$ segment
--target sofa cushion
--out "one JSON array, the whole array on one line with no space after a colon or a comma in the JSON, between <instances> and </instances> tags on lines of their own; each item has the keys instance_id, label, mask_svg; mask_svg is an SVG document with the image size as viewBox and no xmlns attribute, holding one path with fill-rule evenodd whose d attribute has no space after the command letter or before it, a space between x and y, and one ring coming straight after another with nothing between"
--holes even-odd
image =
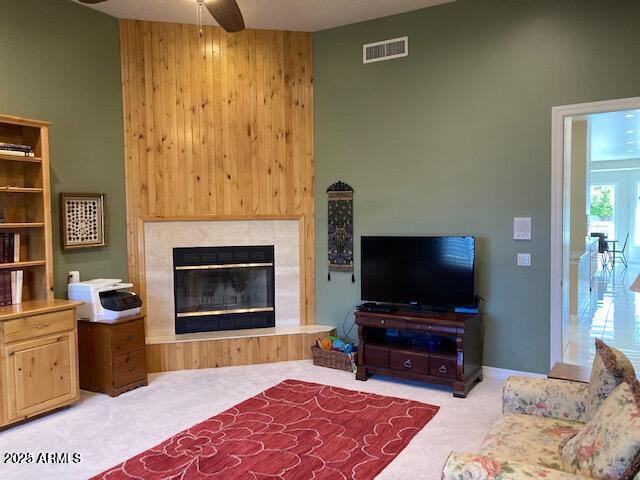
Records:
<instances>
[{"instance_id":1,"label":"sofa cushion","mask_svg":"<svg viewBox=\"0 0 640 480\"><path fill-rule=\"evenodd\" d=\"M442 480L528 480L533 479L556 480L584 480L586 477L576 475L556 470L529 464L525 464L508 460L498 460L475 453L461 452L452 452L448 458L442 472Z\"/></svg>"},{"instance_id":2,"label":"sofa cushion","mask_svg":"<svg viewBox=\"0 0 640 480\"><path fill-rule=\"evenodd\" d=\"M586 419L588 420L594 417L599 408L612 391L621 383L627 379L632 379L636 377L635 371L632 364L626 356L616 348L610 346L598 339L595 339L596 353L593 363L591 376L588 389L586 409Z\"/></svg>"},{"instance_id":3,"label":"sofa cushion","mask_svg":"<svg viewBox=\"0 0 640 480\"><path fill-rule=\"evenodd\" d=\"M561 448L562 469L569 472L590 476L597 479L616 480L631 480L640 470L640 384L635 378L619 385L604 402L596 414L581 431L567 441Z\"/></svg>"},{"instance_id":4,"label":"sofa cushion","mask_svg":"<svg viewBox=\"0 0 640 480\"><path fill-rule=\"evenodd\" d=\"M520 414L505 415L495 423L485 440L481 451L483 455L502 460L507 460L561 470L560 444L568 438L572 437L583 428L584 424L577 422Z\"/></svg>"},{"instance_id":5,"label":"sofa cushion","mask_svg":"<svg viewBox=\"0 0 640 480\"><path fill-rule=\"evenodd\" d=\"M503 414L516 413L555 418L562 420L585 422L586 418L585 414L588 385L583 383L552 379L516 376L510 376L505 384L503 392Z\"/></svg>"}]
</instances>

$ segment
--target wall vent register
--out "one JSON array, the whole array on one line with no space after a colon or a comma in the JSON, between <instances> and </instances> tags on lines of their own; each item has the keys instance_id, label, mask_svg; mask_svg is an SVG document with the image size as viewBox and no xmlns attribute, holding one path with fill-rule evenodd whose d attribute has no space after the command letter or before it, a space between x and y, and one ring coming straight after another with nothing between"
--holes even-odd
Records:
<instances>
[{"instance_id":1,"label":"wall vent register","mask_svg":"<svg viewBox=\"0 0 640 480\"><path fill-rule=\"evenodd\" d=\"M175 312L175 333L191 333L208 331L271 327L275 326L274 246L227 246L223 247L173 248Z\"/></svg>"},{"instance_id":2,"label":"wall vent register","mask_svg":"<svg viewBox=\"0 0 640 480\"><path fill-rule=\"evenodd\" d=\"M402 38L397 38L363 45L363 62L364 64L375 62L408 56L408 37L400 37Z\"/></svg>"}]
</instances>

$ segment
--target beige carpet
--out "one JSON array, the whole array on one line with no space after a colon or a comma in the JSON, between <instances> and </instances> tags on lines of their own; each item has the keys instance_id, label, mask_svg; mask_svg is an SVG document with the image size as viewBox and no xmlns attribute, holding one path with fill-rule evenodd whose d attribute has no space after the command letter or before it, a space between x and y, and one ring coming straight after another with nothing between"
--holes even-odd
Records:
<instances>
[{"instance_id":1,"label":"beige carpet","mask_svg":"<svg viewBox=\"0 0 640 480\"><path fill-rule=\"evenodd\" d=\"M453 398L449 390L417 383L393 380L383 377L373 377L365 382L355 381L353 374L314 366L308 361L164 373L150 376L150 385L114 398L105 395L82 392L81 402L77 405L9 429L0 433L0 454L7 452L29 452L35 455L41 452L80 454L81 462L73 464L9 464L0 462L0 479L85 479L155 445L173 434L222 411L287 378L299 379L410 399L441 406L440 411L400 454L377 478L382 479L416 478L438 480L442 466L452 449L474 451L480 444L490 426L501 415L501 393L504 377L485 374L485 379L464 399Z\"/></svg>"}]
</instances>

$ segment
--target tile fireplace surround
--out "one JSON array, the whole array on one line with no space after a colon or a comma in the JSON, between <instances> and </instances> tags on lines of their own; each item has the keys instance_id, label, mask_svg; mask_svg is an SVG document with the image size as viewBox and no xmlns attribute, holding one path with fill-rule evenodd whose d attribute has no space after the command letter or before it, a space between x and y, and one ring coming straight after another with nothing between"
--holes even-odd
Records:
<instances>
[{"instance_id":1,"label":"tile fireplace surround","mask_svg":"<svg viewBox=\"0 0 640 480\"><path fill-rule=\"evenodd\" d=\"M146 284L147 337L172 337L174 332L173 247L205 247L259 245L273 245L275 252L275 301L276 327L294 327L300 325L301 292L300 281L300 245L299 222L293 218L281 220L208 220L148 221L144 223L145 270Z\"/></svg>"}]
</instances>

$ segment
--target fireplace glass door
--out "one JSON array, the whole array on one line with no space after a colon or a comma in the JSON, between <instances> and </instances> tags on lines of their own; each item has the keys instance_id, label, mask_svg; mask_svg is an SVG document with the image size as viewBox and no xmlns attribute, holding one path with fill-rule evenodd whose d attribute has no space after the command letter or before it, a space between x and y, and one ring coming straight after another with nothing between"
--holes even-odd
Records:
<instances>
[{"instance_id":1,"label":"fireplace glass door","mask_svg":"<svg viewBox=\"0 0 640 480\"><path fill-rule=\"evenodd\" d=\"M174 249L174 277L176 328L176 333L267 327L275 325L274 293L274 269L273 246L244 247L214 247L180 248Z\"/></svg>"}]
</instances>

